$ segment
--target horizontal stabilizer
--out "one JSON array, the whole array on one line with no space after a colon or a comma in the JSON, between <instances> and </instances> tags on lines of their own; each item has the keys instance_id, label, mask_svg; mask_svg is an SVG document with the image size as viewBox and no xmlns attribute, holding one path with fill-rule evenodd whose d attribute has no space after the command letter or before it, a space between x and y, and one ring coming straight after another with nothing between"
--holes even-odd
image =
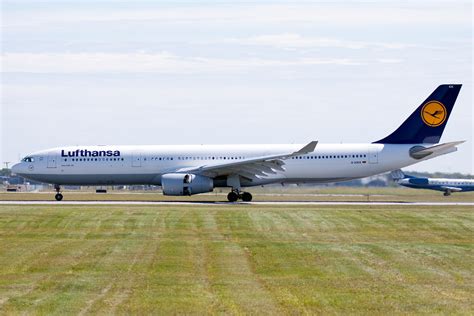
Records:
<instances>
[{"instance_id":1,"label":"horizontal stabilizer","mask_svg":"<svg viewBox=\"0 0 474 316\"><path fill-rule=\"evenodd\" d=\"M453 142L445 143L429 147L419 146L415 146L410 149L410 156L415 159L422 159L429 156L434 154L439 155L445 154L456 151L458 149L454 146L456 146L465 142L466 141L455 141L457 142Z\"/></svg>"}]
</instances>

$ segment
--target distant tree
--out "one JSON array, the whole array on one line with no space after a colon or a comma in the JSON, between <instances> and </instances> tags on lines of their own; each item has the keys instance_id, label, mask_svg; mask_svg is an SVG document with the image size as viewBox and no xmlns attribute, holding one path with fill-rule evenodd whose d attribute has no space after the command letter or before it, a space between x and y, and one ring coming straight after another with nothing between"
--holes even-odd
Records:
<instances>
[{"instance_id":1,"label":"distant tree","mask_svg":"<svg viewBox=\"0 0 474 316\"><path fill-rule=\"evenodd\" d=\"M11 174L11 170L6 168L4 168L0 170L0 176L10 176Z\"/></svg>"},{"instance_id":2,"label":"distant tree","mask_svg":"<svg viewBox=\"0 0 474 316\"><path fill-rule=\"evenodd\" d=\"M373 180L367 183L367 186L370 187L383 187L387 186L387 184L384 180L380 179L377 179Z\"/></svg>"},{"instance_id":3,"label":"distant tree","mask_svg":"<svg viewBox=\"0 0 474 316\"><path fill-rule=\"evenodd\" d=\"M333 185L337 186L346 186L355 187L362 186L362 183L360 179L354 179L356 180L351 180L342 182L338 182Z\"/></svg>"}]
</instances>

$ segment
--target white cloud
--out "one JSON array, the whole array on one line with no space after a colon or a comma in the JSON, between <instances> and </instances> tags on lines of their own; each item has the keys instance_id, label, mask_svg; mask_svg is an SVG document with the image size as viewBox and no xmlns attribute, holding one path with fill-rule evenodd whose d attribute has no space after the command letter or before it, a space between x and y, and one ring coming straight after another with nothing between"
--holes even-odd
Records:
<instances>
[{"instance_id":1,"label":"white cloud","mask_svg":"<svg viewBox=\"0 0 474 316\"><path fill-rule=\"evenodd\" d=\"M304 58L283 60L275 59L249 58L238 59L183 57L171 54L167 52L153 54L143 53L54 53L6 53L1 55L2 72L41 73L179 73L240 72L262 67L280 67L314 65L361 65L358 61L346 58Z\"/></svg>"},{"instance_id":2,"label":"white cloud","mask_svg":"<svg viewBox=\"0 0 474 316\"><path fill-rule=\"evenodd\" d=\"M391 58L381 58L376 60L380 63L389 64L393 64L402 63L403 61L403 59Z\"/></svg>"},{"instance_id":3,"label":"white cloud","mask_svg":"<svg viewBox=\"0 0 474 316\"><path fill-rule=\"evenodd\" d=\"M61 23L94 22L113 22L152 21L158 23L206 23L225 22L241 24L246 23L310 23L314 25L334 25L343 26L380 24L378 25L397 24L401 25L433 23L437 25L467 23L471 23L470 7L469 3L449 3L434 5L428 10L416 3L394 6L388 4L374 5L370 3L359 2L359 3L326 5L322 3L306 4L279 4L257 5L253 4L215 5L180 5L172 7L156 5L144 10L139 7L124 9L112 5L92 10L86 10L75 7L71 9L43 10L35 10L33 15L28 11L9 11L4 14L4 26L10 27L16 26L54 24Z\"/></svg>"},{"instance_id":4,"label":"white cloud","mask_svg":"<svg viewBox=\"0 0 474 316\"><path fill-rule=\"evenodd\" d=\"M280 34L262 35L244 38L234 38L225 40L225 42L243 45L268 46L285 49L300 48L336 48L359 49L367 48L398 49L402 49L411 46L406 44L398 43L383 43L373 42L355 41L343 40L334 38L314 37L306 37L299 34L289 33L282 33Z\"/></svg>"}]
</instances>

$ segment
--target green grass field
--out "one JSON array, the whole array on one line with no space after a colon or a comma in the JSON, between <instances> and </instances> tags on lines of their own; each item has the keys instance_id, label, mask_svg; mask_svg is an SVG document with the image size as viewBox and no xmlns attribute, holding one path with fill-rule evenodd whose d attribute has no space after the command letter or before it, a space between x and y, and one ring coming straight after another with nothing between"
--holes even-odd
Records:
<instances>
[{"instance_id":1,"label":"green grass field","mask_svg":"<svg viewBox=\"0 0 474 316\"><path fill-rule=\"evenodd\" d=\"M464 206L427 207L413 206L246 206L240 205L204 206L11 206L0 206L0 313L5 314L107 314L114 313L201 314L205 313L294 314L322 313L393 314L472 314L474 307L474 215L472 207Z\"/></svg>"}]
</instances>

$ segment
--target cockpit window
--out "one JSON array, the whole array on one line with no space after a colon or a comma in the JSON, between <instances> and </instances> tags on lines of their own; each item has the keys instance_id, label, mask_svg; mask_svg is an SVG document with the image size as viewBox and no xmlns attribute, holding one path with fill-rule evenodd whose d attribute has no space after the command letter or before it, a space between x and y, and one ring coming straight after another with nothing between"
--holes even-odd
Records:
<instances>
[{"instance_id":1,"label":"cockpit window","mask_svg":"<svg viewBox=\"0 0 474 316\"><path fill-rule=\"evenodd\" d=\"M32 157L26 157L21 161L26 162L34 162L34 158Z\"/></svg>"}]
</instances>

